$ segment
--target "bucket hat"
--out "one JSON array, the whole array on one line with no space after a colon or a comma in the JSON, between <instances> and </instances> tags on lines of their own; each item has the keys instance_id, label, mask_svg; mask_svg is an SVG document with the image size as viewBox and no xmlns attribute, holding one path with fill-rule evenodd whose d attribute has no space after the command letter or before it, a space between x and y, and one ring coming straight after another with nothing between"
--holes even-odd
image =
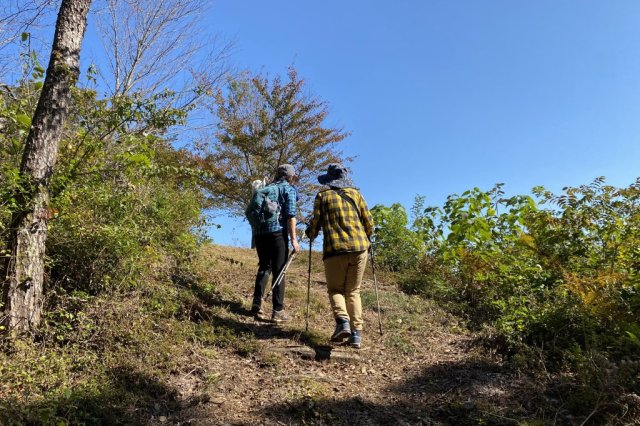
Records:
<instances>
[{"instance_id":1,"label":"bucket hat","mask_svg":"<svg viewBox=\"0 0 640 426\"><path fill-rule=\"evenodd\" d=\"M348 177L348 173L346 168L342 164L338 163L332 163L328 165L327 173L319 175L318 180L320 184L327 185L333 187L342 188L355 187L353 181Z\"/></svg>"}]
</instances>

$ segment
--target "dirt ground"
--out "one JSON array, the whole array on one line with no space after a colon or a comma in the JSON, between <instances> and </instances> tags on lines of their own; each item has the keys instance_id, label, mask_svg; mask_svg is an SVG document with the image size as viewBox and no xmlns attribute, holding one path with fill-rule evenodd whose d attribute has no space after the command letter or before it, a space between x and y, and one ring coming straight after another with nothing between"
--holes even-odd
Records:
<instances>
[{"instance_id":1,"label":"dirt ground","mask_svg":"<svg viewBox=\"0 0 640 426\"><path fill-rule=\"evenodd\" d=\"M401 293L379 273L377 277L381 310L378 314L372 275L368 273L363 286L363 296L365 327L362 350L330 345L328 339L334 326L329 307L320 254L313 253L310 293L309 331L305 333L308 268L308 251L296 257L287 275L286 304L293 321L282 325L256 320L249 312L257 261L254 251L212 246L205 250L198 268L200 282L215 284L217 299L208 306L215 311L217 322L245 337L252 350L239 353L238 348L217 350L205 357L194 352L194 370L175 375L172 386L178 389L180 408L164 414L161 406L149 422L154 424L237 425L286 425L309 424L343 425L516 424L572 424L571 418L564 418L561 410L540 409L550 405L534 380L509 369L499 358L479 345L476 338L462 326L458 320L429 301ZM380 317L383 334L378 333Z\"/></svg>"}]
</instances>

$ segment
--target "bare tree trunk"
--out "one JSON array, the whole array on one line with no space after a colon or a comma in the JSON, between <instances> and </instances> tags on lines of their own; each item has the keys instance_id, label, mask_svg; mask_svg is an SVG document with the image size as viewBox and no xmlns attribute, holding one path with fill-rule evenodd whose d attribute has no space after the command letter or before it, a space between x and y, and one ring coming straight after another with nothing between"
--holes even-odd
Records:
<instances>
[{"instance_id":1,"label":"bare tree trunk","mask_svg":"<svg viewBox=\"0 0 640 426\"><path fill-rule=\"evenodd\" d=\"M40 322L43 302L44 260L47 231L49 197L48 186L57 157L58 145L68 113L71 96L71 87L76 83L79 73L79 55L91 0L63 0L58 14L52 50L45 80L24 150L20 171L25 187L19 199L20 209L13 214L10 244L12 255L4 268L3 298L5 313L5 326L16 332L24 332L36 327Z\"/></svg>"}]
</instances>

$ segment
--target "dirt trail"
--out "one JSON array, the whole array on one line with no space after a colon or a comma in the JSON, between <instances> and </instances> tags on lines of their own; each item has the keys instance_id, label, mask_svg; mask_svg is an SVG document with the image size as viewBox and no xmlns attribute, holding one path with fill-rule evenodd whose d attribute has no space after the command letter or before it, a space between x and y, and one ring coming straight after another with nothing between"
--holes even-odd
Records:
<instances>
[{"instance_id":1,"label":"dirt trail","mask_svg":"<svg viewBox=\"0 0 640 426\"><path fill-rule=\"evenodd\" d=\"M311 292L310 332L304 334L307 284L307 254L294 259L287 277L286 304L293 321L284 325L256 321L249 313L256 262L256 255L249 250L210 246L201 260L199 281L215 284L218 299L210 304L219 323L246 337L247 342L255 345L247 355L231 350L220 350L216 356L206 360L208 394L194 402L192 397L202 385L202 374L181 374L174 383L184 401L192 401L170 417L154 418L152 422L207 425L371 424L517 424L535 419L541 424L555 420L541 418L535 407L540 406L539 392L531 381L510 371L495 357L478 346L473 335L464 329L456 319L429 301L405 295L379 278L384 335L378 334L378 319L371 277L367 277L363 292L365 328L362 350L337 347L328 360L313 360L314 351L327 345L333 327L319 254L314 252Z\"/></svg>"}]
</instances>

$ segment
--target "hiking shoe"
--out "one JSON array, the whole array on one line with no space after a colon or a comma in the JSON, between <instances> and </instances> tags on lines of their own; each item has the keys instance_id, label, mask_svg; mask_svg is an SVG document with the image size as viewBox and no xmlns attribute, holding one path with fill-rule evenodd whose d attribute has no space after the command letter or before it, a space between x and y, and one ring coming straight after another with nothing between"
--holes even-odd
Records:
<instances>
[{"instance_id":1,"label":"hiking shoe","mask_svg":"<svg viewBox=\"0 0 640 426\"><path fill-rule=\"evenodd\" d=\"M331 337L331 341L338 342L336 341L341 341L351 336L351 332L350 327L349 320L345 318L337 317L336 320L336 327L334 332Z\"/></svg>"},{"instance_id":2,"label":"hiking shoe","mask_svg":"<svg viewBox=\"0 0 640 426\"><path fill-rule=\"evenodd\" d=\"M354 348L359 349L361 348L361 331L359 330L353 330L350 337L348 342L350 346Z\"/></svg>"},{"instance_id":3,"label":"hiking shoe","mask_svg":"<svg viewBox=\"0 0 640 426\"><path fill-rule=\"evenodd\" d=\"M283 310L279 311L273 311L271 319L274 322L278 323L291 321L291 317Z\"/></svg>"},{"instance_id":4,"label":"hiking shoe","mask_svg":"<svg viewBox=\"0 0 640 426\"><path fill-rule=\"evenodd\" d=\"M251 313L254 317L255 320L264 320L264 312L261 307L260 305L255 304L252 306Z\"/></svg>"}]
</instances>

